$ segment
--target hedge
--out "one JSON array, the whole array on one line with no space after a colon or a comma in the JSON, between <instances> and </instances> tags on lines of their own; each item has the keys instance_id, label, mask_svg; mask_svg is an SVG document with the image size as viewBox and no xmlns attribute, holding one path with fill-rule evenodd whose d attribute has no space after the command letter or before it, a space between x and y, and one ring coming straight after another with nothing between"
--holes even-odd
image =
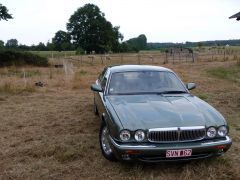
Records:
<instances>
[{"instance_id":1,"label":"hedge","mask_svg":"<svg viewBox=\"0 0 240 180\"><path fill-rule=\"evenodd\" d=\"M27 52L16 51L10 50L6 50L4 51L0 51L0 67L11 66L13 65L18 66L27 65L40 66L44 66L42 67L48 66L48 59L44 57L42 57L38 55Z\"/></svg>"}]
</instances>

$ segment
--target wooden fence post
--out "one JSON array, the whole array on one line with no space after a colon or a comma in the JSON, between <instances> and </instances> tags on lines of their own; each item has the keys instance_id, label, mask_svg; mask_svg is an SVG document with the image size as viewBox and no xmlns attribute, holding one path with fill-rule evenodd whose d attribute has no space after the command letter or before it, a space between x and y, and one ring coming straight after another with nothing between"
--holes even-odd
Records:
<instances>
[{"instance_id":1,"label":"wooden fence post","mask_svg":"<svg viewBox=\"0 0 240 180\"><path fill-rule=\"evenodd\" d=\"M123 64L123 55L121 53L121 64Z\"/></svg>"},{"instance_id":2,"label":"wooden fence post","mask_svg":"<svg viewBox=\"0 0 240 180\"><path fill-rule=\"evenodd\" d=\"M224 48L224 62L226 59L226 52Z\"/></svg>"},{"instance_id":3,"label":"wooden fence post","mask_svg":"<svg viewBox=\"0 0 240 180\"><path fill-rule=\"evenodd\" d=\"M142 63L139 61L141 61L141 57L139 53L138 56L138 64Z\"/></svg>"},{"instance_id":4,"label":"wooden fence post","mask_svg":"<svg viewBox=\"0 0 240 180\"><path fill-rule=\"evenodd\" d=\"M168 53L166 51L166 58L164 62L165 63L163 64L168 63Z\"/></svg>"},{"instance_id":5,"label":"wooden fence post","mask_svg":"<svg viewBox=\"0 0 240 180\"><path fill-rule=\"evenodd\" d=\"M192 51L192 62L194 63L195 62L194 53Z\"/></svg>"},{"instance_id":6,"label":"wooden fence post","mask_svg":"<svg viewBox=\"0 0 240 180\"><path fill-rule=\"evenodd\" d=\"M91 59L91 65L93 65L93 61L94 57L93 55L87 57Z\"/></svg>"},{"instance_id":7,"label":"wooden fence post","mask_svg":"<svg viewBox=\"0 0 240 180\"><path fill-rule=\"evenodd\" d=\"M173 58L173 65L174 63L175 59L174 55L175 57L174 53L175 55L174 50L172 54Z\"/></svg>"},{"instance_id":8,"label":"wooden fence post","mask_svg":"<svg viewBox=\"0 0 240 180\"><path fill-rule=\"evenodd\" d=\"M153 56L148 57L150 58L151 62L152 65L153 63Z\"/></svg>"}]
</instances>

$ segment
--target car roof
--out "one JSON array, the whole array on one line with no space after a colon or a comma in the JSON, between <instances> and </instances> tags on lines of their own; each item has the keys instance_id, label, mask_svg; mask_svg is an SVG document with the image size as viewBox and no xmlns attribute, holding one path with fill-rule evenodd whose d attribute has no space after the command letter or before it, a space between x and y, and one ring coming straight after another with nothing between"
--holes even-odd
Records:
<instances>
[{"instance_id":1,"label":"car roof","mask_svg":"<svg viewBox=\"0 0 240 180\"><path fill-rule=\"evenodd\" d=\"M145 65L116 65L114 66L110 66L108 67L109 69L112 73L119 72L136 71L164 71L171 72L173 71L169 69L164 67L159 66Z\"/></svg>"}]
</instances>

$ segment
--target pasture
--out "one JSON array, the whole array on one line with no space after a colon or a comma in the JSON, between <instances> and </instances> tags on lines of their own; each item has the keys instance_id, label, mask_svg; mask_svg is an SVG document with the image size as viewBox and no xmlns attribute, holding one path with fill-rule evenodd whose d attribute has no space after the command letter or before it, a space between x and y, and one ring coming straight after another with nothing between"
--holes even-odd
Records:
<instances>
[{"instance_id":1,"label":"pasture","mask_svg":"<svg viewBox=\"0 0 240 180\"><path fill-rule=\"evenodd\" d=\"M101 57L98 55L98 63L91 64L91 58L85 57L82 64L78 56L67 60L59 59L51 59L52 64L64 64L63 68L57 68L53 66L41 68L37 67L9 67L0 69L0 145L0 179L78 179L82 178L97 179L216 179L240 179L240 158L239 154L240 148L240 67L233 58L223 61L199 61L194 63L188 62L163 64L161 60L150 62L145 58L144 63L164 66L172 69L181 77L184 82L197 82L197 89L192 91L192 94L197 95L218 109L226 118L230 126L230 135L234 141L230 150L222 157L186 163L156 164L151 165L138 163L131 164L107 161L101 154L98 139L98 134L101 120L92 113L93 97L90 86L107 63L101 63ZM137 55L135 57L122 59L124 63L138 63ZM43 87L35 86L35 82L43 82ZM116 62L122 62L120 57Z\"/></svg>"}]
</instances>

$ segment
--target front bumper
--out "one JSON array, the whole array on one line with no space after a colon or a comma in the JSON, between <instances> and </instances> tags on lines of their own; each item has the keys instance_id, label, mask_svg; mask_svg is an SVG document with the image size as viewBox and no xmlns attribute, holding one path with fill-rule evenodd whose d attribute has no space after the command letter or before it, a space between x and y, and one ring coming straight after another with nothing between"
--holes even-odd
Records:
<instances>
[{"instance_id":1,"label":"front bumper","mask_svg":"<svg viewBox=\"0 0 240 180\"><path fill-rule=\"evenodd\" d=\"M173 161L178 161L191 160L207 158L209 157L222 155L231 147L232 141L227 135L226 138L213 140L204 140L193 142L171 143L144 143L140 144L132 143L126 143L122 144L117 142L109 136L110 145L116 157L120 160L126 160L131 161L136 160L146 162L150 162ZM180 150L182 149L192 149L192 156L187 157L167 158L166 153L167 150Z\"/></svg>"}]
</instances>

